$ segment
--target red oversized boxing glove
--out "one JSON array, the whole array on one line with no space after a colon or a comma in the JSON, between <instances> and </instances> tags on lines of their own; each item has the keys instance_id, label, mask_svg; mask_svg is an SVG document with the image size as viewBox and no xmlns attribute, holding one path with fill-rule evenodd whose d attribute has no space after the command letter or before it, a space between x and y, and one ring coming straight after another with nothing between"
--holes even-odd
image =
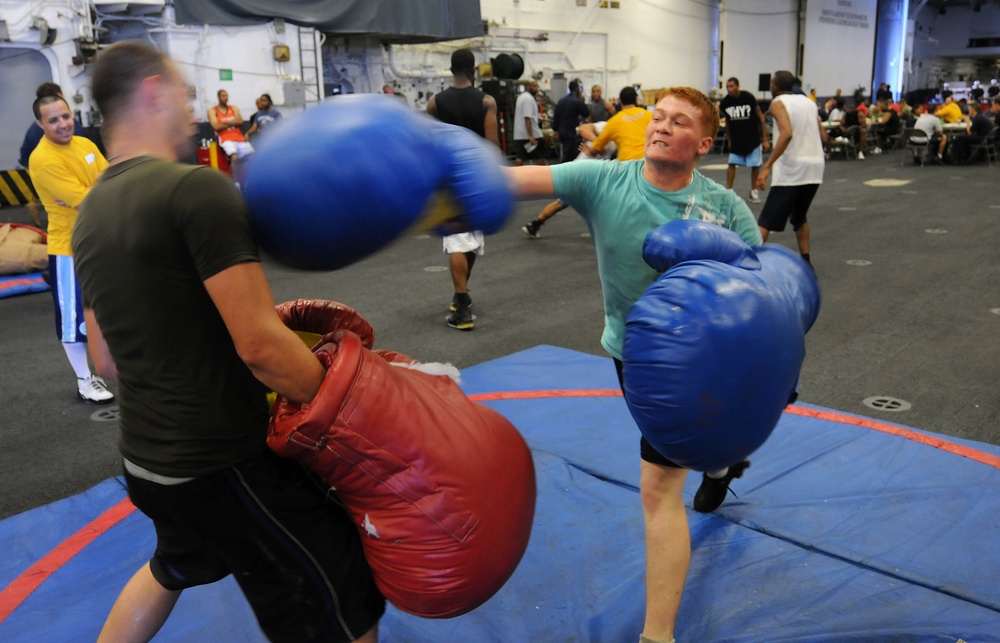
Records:
<instances>
[{"instance_id":1,"label":"red oversized boxing glove","mask_svg":"<svg viewBox=\"0 0 1000 643\"><path fill-rule=\"evenodd\" d=\"M358 311L347 305L334 301L318 299L300 299L276 305L276 311L280 319L286 326L299 334L311 346L315 345L322 336L339 329L350 330L357 334L366 348L371 348L374 343L375 334L372 326Z\"/></svg>"},{"instance_id":2,"label":"red oversized boxing glove","mask_svg":"<svg viewBox=\"0 0 1000 643\"><path fill-rule=\"evenodd\" d=\"M411 361L399 353L369 351L354 332L338 331L326 336L314 352L329 370L318 394L310 405L299 405L279 397L273 410L268 439L269 447L280 455L298 460L327 482L355 520L360 531L367 558L381 592L399 609L422 617L443 618L464 614L488 600L509 579L527 547L534 511L536 488L531 452L517 430L499 413L469 400L453 380L392 364Z\"/></svg>"}]
</instances>

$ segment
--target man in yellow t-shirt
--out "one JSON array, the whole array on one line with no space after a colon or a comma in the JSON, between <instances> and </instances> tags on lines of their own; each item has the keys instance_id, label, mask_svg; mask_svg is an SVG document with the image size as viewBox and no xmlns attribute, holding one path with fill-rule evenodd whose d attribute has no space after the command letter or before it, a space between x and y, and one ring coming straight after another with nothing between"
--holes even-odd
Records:
<instances>
[{"instance_id":1,"label":"man in yellow t-shirt","mask_svg":"<svg viewBox=\"0 0 1000 643\"><path fill-rule=\"evenodd\" d=\"M954 101L953 97L949 95L942 106L938 108L936 115L945 123L954 123L964 119L965 118L958 104Z\"/></svg>"},{"instance_id":2,"label":"man in yellow t-shirt","mask_svg":"<svg viewBox=\"0 0 1000 643\"><path fill-rule=\"evenodd\" d=\"M636 90L630 86L621 90L619 98L623 108L609 119L605 127L592 146L582 145L580 150L590 156L601 152L609 141L613 141L618 149L617 160L624 161L644 158L644 151L646 129L652 119L652 111L637 106L638 99Z\"/></svg>"},{"instance_id":3,"label":"man in yellow t-shirt","mask_svg":"<svg viewBox=\"0 0 1000 643\"><path fill-rule=\"evenodd\" d=\"M580 146L580 155L578 159L597 156L601 154L608 145L613 142L617 148L617 161L626 161L644 158L645 152L646 130L652 119L652 111L637 106L638 98L636 90L630 86L622 89L619 95L622 108L609 119L597 138L591 145L585 141ZM521 228L530 238L538 238L541 226L554 215L569 207L557 200L547 204L538 216Z\"/></svg>"},{"instance_id":4,"label":"man in yellow t-shirt","mask_svg":"<svg viewBox=\"0 0 1000 643\"><path fill-rule=\"evenodd\" d=\"M94 143L83 137L74 136L75 129L73 115L66 101L60 96L50 95L37 98L32 106L37 123L45 134L29 158L29 174L48 217L49 280L54 299L57 335L76 374L79 397L88 403L107 403L115 399L103 380L92 373L87 358L87 338L79 287L76 278L72 254L71 237L77 216L77 208L108 164Z\"/></svg>"}]
</instances>

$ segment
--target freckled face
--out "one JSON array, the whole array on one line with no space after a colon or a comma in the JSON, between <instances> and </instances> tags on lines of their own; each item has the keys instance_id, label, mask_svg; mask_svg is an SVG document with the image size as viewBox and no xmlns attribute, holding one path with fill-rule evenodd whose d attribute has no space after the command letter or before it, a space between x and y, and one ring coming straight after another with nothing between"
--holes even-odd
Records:
<instances>
[{"instance_id":1,"label":"freckled face","mask_svg":"<svg viewBox=\"0 0 1000 643\"><path fill-rule=\"evenodd\" d=\"M645 156L647 161L682 167L689 166L711 149L712 138L703 134L699 110L686 101L674 96L666 96L657 103L652 119L646 131Z\"/></svg>"}]
</instances>

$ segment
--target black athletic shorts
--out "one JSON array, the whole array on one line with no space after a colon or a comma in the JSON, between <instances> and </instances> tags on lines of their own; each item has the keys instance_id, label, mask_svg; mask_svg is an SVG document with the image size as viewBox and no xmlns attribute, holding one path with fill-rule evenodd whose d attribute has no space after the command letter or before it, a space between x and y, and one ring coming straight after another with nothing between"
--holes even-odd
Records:
<instances>
[{"instance_id":1,"label":"black athletic shorts","mask_svg":"<svg viewBox=\"0 0 1000 643\"><path fill-rule=\"evenodd\" d=\"M221 472L171 486L140 479L125 471L130 500L155 523L158 547L149 564L154 576L166 589L175 590L215 582L232 573L254 611L262 630L271 641L353 641L375 626L385 609L385 600L376 586L362 549L359 533L346 511L313 475L296 463L267 451Z\"/></svg>"},{"instance_id":2,"label":"black athletic shorts","mask_svg":"<svg viewBox=\"0 0 1000 643\"><path fill-rule=\"evenodd\" d=\"M772 186L758 220L758 225L769 231L779 232L784 230L787 222L791 222L793 230L797 230L807 222L807 213L812 201L818 190L819 184L807 184L792 186Z\"/></svg>"},{"instance_id":3,"label":"black athletic shorts","mask_svg":"<svg viewBox=\"0 0 1000 643\"><path fill-rule=\"evenodd\" d=\"M642 460L654 464L675 468L682 468L681 466L668 459L654 449L650 443L643 436L640 441L640 456ZM625 392L623 378L623 364L621 360L613 358L620 386L624 396Z\"/></svg>"},{"instance_id":4,"label":"black athletic shorts","mask_svg":"<svg viewBox=\"0 0 1000 643\"><path fill-rule=\"evenodd\" d=\"M542 159L545 149L541 139L536 138L537 144L535 148L530 152L527 151L526 146L530 141L527 139L514 141L515 147L515 157L524 161Z\"/></svg>"}]
</instances>

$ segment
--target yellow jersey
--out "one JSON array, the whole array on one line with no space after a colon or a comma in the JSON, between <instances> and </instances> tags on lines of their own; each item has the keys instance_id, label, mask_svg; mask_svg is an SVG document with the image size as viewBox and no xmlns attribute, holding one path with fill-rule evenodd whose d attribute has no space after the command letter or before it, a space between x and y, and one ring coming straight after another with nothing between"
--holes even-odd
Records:
<instances>
[{"instance_id":1,"label":"yellow jersey","mask_svg":"<svg viewBox=\"0 0 1000 643\"><path fill-rule=\"evenodd\" d=\"M86 138L74 136L68 145L56 144L43 137L29 158L29 175L48 216L48 254L53 255L72 255L71 236L77 217L77 208L109 164L94 143Z\"/></svg>"},{"instance_id":2,"label":"yellow jersey","mask_svg":"<svg viewBox=\"0 0 1000 643\"><path fill-rule=\"evenodd\" d=\"M612 116L607 122L602 132L594 142L593 147L596 151L600 152L609 141L614 141L618 149L617 160L624 161L640 159L644 158L644 152L646 129L652 119L652 112L644 108L634 106L626 108Z\"/></svg>"},{"instance_id":3,"label":"yellow jersey","mask_svg":"<svg viewBox=\"0 0 1000 643\"><path fill-rule=\"evenodd\" d=\"M944 105L937 110L936 115L946 123L953 123L962 120L963 116L961 109L958 104L953 102L949 104Z\"/></svg>"}]
</instances>

